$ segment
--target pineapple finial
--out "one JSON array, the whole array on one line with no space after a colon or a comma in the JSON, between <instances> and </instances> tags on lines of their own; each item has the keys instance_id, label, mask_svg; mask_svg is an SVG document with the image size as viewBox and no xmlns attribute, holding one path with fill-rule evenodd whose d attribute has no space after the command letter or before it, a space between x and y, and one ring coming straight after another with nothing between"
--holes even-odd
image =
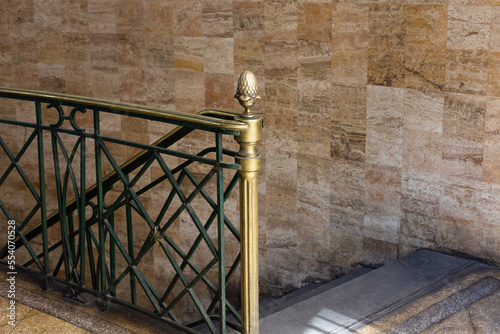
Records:
<instances>
[{"instance_id":1,"label":"pineapple finial","mask_svg":"<svg viewBox=\"0 0 500 334\"><path fill-rule=\"evenodd\" d=\"M254 105L257 99L261 99L257 91L257 85L255 76L252 72L248 71L244 71L240 76L238 81L237 90L235 97L239 101L240 105L244 107L245 111L240 116L246 118L251 118L256 116L251 112L251 109Z\"/></svg>"}]
</instances>

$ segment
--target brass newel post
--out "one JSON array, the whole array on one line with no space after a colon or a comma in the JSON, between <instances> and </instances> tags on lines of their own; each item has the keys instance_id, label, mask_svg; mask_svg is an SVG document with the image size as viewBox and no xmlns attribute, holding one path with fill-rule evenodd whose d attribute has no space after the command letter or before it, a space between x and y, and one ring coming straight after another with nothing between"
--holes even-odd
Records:
<instances>
[{"instance_id":1,"label":"brass newel post","mask_svg":"<svg viewBox=\"0 0 500 334\"><path fill-rule=\"evenodd\" d=\"M236 157L237 161L241 166L240 175L240 214L241 236L241 282L242 314L242 334L259 334L259 302L258 279L258 198L257 175L261 167L261 158L256 146L261 137L263 121L262 117L254 115L251 110L257 99L261 99L258 94L255 76L250 71L246 71L241 74L238 83L237 93L235 97L246 110L234 119L248 124L248 128L234 139L240 144L240 149Z\"/></svg>"}]
</instances>

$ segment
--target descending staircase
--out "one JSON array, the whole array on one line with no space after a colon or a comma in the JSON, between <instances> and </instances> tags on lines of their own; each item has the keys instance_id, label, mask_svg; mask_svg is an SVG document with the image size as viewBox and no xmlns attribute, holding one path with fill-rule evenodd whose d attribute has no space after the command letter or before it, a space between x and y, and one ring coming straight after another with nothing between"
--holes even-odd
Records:
<instances>
[{"instance_id":1,"label":"descending staircase","mask_svg":"<svg viewBox=\"0 0 500 334\"><path fill-rule=\"evenodd\" d=\"M366 334L379 333L397 334L438 333L500 333L500 269L471 260L463 259L426 250L422 250L376 270L364 268L325 284L310 284L280 298L266 298L260 300L260 334L307 334L352 333ZM95 315L96 307L67 305L55 301L43 302L46 293L38 293L36 288L30 292L23 286L18 302L94 333L95 326L110 328L110 333L179 333L165 324L147 319L138 323L141 317L117 306L106 313ZM208 329L201 326L194 329L202 333L209 333ZM7 283L0 283L0 291L7 289ZM136 319L131 325L126 321L129 317ZM50 298L57 299L53 290ZM239 333L229 329L227 333Z\"/></svg>"}]
</instances>

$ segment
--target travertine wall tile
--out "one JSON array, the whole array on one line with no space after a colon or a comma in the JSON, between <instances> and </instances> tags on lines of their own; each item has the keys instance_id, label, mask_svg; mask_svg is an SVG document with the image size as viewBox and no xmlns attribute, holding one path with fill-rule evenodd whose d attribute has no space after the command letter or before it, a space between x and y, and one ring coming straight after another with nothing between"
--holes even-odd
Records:
<instances>
[{"instance_id":1,"label":"travertine wall tile","mask_svg":"<svg viewBox=\"0 0 500 334\"><path fill-rule=\"evenodd\" d=\"M489 38L491 15L491 6L460 6L450 5L448 11L448 43L447 47L450 49L465 50L487 50L489 47Z\"/></svg>"},{"instance_id":2,"label":"travertine wall tile","mask_svg":"<svg viewBox=\"0 0 500 334\"><path fill-rule=\"evenodd\" d=\"M445 97L444 115L443 122L443 157L442 174L469 179L481 180L483 156L484 128L484 120L486 108L486 98L459 94L448 93Z\"/></svg>"},{"instance_id":3,"label":"travertine wall tile","mask_svg":"<svg viewBox=\"0 0 500 334\"><path fill-rule=\"evenodd\" d=\"M369 4L334 3L332 22L333 26L332 41L332 55L333 83L340 85L361 86L366 86L367 81L368 59L369 29Z\"/></svg>"},{"instance_id":4,"label":"travertine wall tile","mask_svg":"<svg viewBox=\"0 0 500 334\"><path fill-rule=\"evenodd\" d=\"M367 164L365 170L366 194L364 225L364 236L378 240L397 243L399 237L400 227L401 201L401 168L379 166Z\"/></svg>"},{"instance_id":5,"label":"travertine wall tile","mask_svg":"<svg viewBox=\"0 0 500 334\"><path fill-rule=\"evenodd\" d=\"M265 1L265 36L266 40L283 40L292 41L297 40L297 33L298 19L297 21L298 14L296 1Z\"/></svg>"},{"instance_id":6,"label":"travertine wall tile","mask_svg":"<svg viewBox=\"0 0 500 334\"><path fill-rule=\"evenodd\" d=\"M488 183L500 184L500 105L500 99L492 97L487 100L485 120L484 143L484 154L482 180Z\"/></svg>"},{"instance_id":7,"label":"travertine wall tile","mask_svg":"<svg viewBox=\"0 0 500 334\"><path fill-rule=\"evenodd\" d=\"M210 106L243 110L233 97L239 74L246 69L256 73L261 99L252 110L265 117L265 129L259 147L264 165L259 175L261 274L262 293L279 295L312 280L326 280L360 265L382 265L421 247L470 254L500 264L500 227L497 222L500 175L500 100L500 0L272 0L184 0L78 0L66 1L12 0L0 14L0 86L48 90L142 104L193 113ZM168 127L150 122L122 121L120 117L103 120L103 132L150 142L164 134ZM198 132L175 148L195 152L205 147L214 136ZM14 104L15 118L28 117L29 107ZM227 148L238 150L231 135L222 141ZM158 200L149 198L144 203L154 211ZM187 228L179 226L175 234L188 234ZM226 204L233 215L238 202ZM119 159L127 159L129 152L118 152ZM151 258L160 268L165 259ZM24 199L15 204L20 213ZM203 218L209 212L200 204ZM87 114L78 124L88 124ZM10 105L3 105L1 113L5 114ZM170 273L159 270L156 276Z\"/></svg>"},{"instance_id":8,"label":"travertine wall tile","mask_svg":"<svg viewBox=\"0 0 500 334\"><path fill-rule=\"evenodd\" d=\"M488 81L488 52L479 50L470 51L466 50L454 50L448 49L447 53L446 76L445 89L451 91L464 93L485 95Z\"/></svg>"},{"instance_id":9,"label":"travertine wall tile","mask_svg":"<svg viewBox=\"0 0 500 334\"><path fill-rule=\"evenodd\" d=\"M403 122L404 104L404 89L386 87L368 86L367 95L367 119L366 142L366 161L375 164L383 166L402 167Z\"/></svg>"}]
</instances>

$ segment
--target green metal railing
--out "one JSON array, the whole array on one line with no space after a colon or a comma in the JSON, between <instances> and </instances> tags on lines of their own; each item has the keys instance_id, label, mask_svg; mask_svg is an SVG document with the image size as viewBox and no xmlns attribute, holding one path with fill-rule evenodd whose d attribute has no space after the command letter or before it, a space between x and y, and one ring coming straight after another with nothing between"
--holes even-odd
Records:
<instances>
[{"instance_id":1,"label":"green metal railing","mask_svg":"<svg viewBox=\"0 0 500 334\"><path fill-rule=\"evenodd\" d=\"M193 327L202 323L213 333L225 333L227 325L245 333L258 332L258 312L251 317L257 317L257 328L249 329L247 315L238 311L239 300L231 302L226 296L226 289L233 277L237 277L242 254L250 253L237 246L233 252L226 252L226 240L243 244L239 230L225 212L225 203L243 175L242 160L260 159L257 154L249 157L244 148L237 152L223 148L224 136L243 136L256 118L262 126L261 118L244 116L232 111L213 109L203 111L196 115L165 111L148 107L52 93L0 88L1 101L22 101L31 105L34 122L0 117L0 152L4 169L0 171L0 208L5 221L15 221L16 238L0 250L0 262L5 264L13 243L19 255L24 249L25 259L17 268L42 276L47 287L54 282L66 285L75 300L82 291L97 296L104 310L108 302L117 303L166 322L177 329L194 334ZM102 125L104 119L110 115L176 125L175 129L152 144L138 142L110 135ZM16 195L9 187L9 178L19 180L32 205L21 210L9 208L8 198ZM200 131L209 135L211 144L196 153L188 153L179 149L190 133ZM24 130L27 138L16 153L9 145L8 127ZM116 154L125 151L140 151L122 164ZM196 319L184 316L186 304L196 311ZM49 113L55 114L53 123L47 123ZM57 202L56 208L49 212L54 203L47 202L52 198ZM247 207L245 200L239 200L242 211ZM248 215L241 215L241 227L248 225L243 220ZM26 169L36 163L38 171ZM249 210L256 212L256 201ZM167 266L158 269L156 262ZM242 267L242 282L246 271ZM248 297L242 295L243 305Z\"/></svg>"}]
</instances>

